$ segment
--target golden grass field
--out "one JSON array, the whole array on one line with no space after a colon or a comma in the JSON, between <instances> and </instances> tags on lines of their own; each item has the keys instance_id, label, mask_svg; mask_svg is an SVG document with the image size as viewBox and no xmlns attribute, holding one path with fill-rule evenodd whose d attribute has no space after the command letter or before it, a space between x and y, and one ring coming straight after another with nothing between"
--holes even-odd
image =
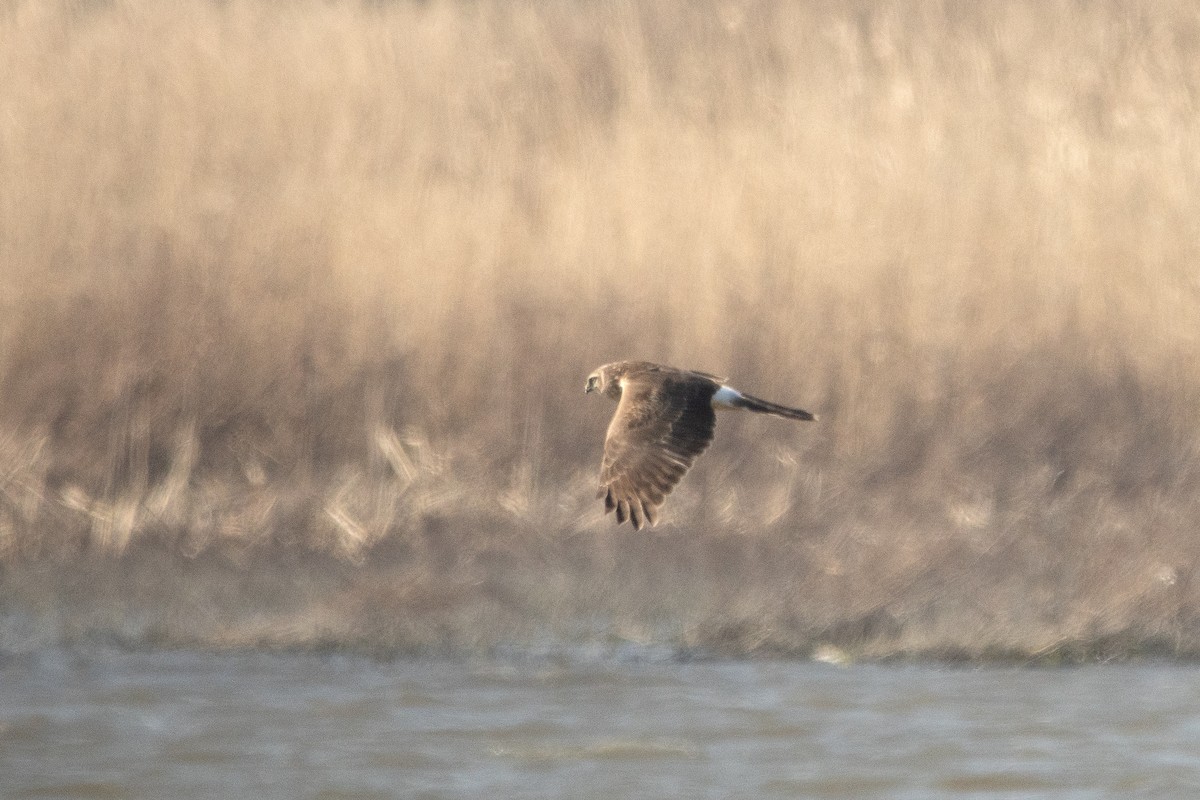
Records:
<instances>
[{"instance_id":1,"label":"golden grass field","mask_svg":"<svg viewBox=\"0 0 1200 800\"><path fill-rule=\"evenodd\" d=\"M1200 656L1200 284L1200 8L1191 2L583 2L44 2L9 0L0 5L0 376L0 617L0 647L94 636L172 644L368 647L385 651L472 650L549 639L656 642L713 652L1062 659L1153 653ZM716 443L667 503L653 532L615 529L593 493L610 404L581 392L593 367L616 358L647 358L730 376L740 389L821 414L805 426L749 415L721 418ZM15 635L17 614L46 622Z\"/></svg>"}]
</instances>

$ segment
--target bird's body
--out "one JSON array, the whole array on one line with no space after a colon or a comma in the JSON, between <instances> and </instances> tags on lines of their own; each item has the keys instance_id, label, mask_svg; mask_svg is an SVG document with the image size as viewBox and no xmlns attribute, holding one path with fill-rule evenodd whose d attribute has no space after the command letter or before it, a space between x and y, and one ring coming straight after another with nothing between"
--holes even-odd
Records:
<instances>
[{"instance_id":1,"label":"bird's body","mask_svg":"<svg viewBox=\"0 0 1200 800\"><path fill-rule=\"evenodd\" d=\"M714 375L637 361L621 361L602 366L588 377L585 392L599 392L619 402L607 432L601 469L599 497L605 500L606 513L615 510L618 524L628 519L636 530L645 522L656 524L658 508L694 462L710 445L715 431L715 409L742 409L798 420L814 420L816 416L806 411L777 404L739 392Z\"/></svg>"}]
</instances>

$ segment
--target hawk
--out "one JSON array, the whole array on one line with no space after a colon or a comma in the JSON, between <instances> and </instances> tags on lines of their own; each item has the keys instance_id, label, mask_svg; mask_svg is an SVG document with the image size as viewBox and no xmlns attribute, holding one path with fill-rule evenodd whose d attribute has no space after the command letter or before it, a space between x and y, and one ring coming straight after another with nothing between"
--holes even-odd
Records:
<instances>
[{"instance_id":1,"label":"hawk","mask_svg":"<svg viewBox=\"0 0 1200 800\"><path fill-rule=\"evenodd\" d=\"M742 409L797 420L816 420L814 413L769 402L737 391L717 376L639 361L621 361L603 365L587 378L585 393L598 392L619 402L607 431L597 496L604 499L606 513L615 511L618 525L628 519L636 531L646 522L656 525L659 507L695 461L712 443L716 424L715 409Z\"/></svg>"}]
</instances>

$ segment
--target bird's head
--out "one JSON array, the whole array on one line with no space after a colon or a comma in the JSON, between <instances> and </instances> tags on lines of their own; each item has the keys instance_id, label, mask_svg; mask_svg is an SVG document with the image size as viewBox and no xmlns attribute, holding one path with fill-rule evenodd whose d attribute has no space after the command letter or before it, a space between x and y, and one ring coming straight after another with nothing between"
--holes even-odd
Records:
<instances>
[{"instance_id":1,"label":"bird's head","mask_svg":"<svg viewBox=\"0 0 1200 800\"><path fill-rule=\"evenodd\" d=\"M585 388L585 393L598 392L616 399L620 398L621 392L620 379L614 364L608 364L599 368L588 376Z\"/></svg>"}]
</instances>

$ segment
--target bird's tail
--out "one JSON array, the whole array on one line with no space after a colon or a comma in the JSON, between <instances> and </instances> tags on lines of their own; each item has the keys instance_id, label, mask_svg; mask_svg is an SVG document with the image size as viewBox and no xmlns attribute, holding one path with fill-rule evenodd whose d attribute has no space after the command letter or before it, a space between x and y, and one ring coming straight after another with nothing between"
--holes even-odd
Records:
<instances>
[{"instance_id":1,"label":"bird's tail","mask_svg":"<svg viewBox=\"0 0 1200 800\"><path fill-rule=\"evenodd\" d=\"M781 405L745 394L738 393L738 395L730 400L729 405L733 408L743 409L790 419L811 421L817 419L817 415L804 410Z\"/></svg>"}]
</instances>

